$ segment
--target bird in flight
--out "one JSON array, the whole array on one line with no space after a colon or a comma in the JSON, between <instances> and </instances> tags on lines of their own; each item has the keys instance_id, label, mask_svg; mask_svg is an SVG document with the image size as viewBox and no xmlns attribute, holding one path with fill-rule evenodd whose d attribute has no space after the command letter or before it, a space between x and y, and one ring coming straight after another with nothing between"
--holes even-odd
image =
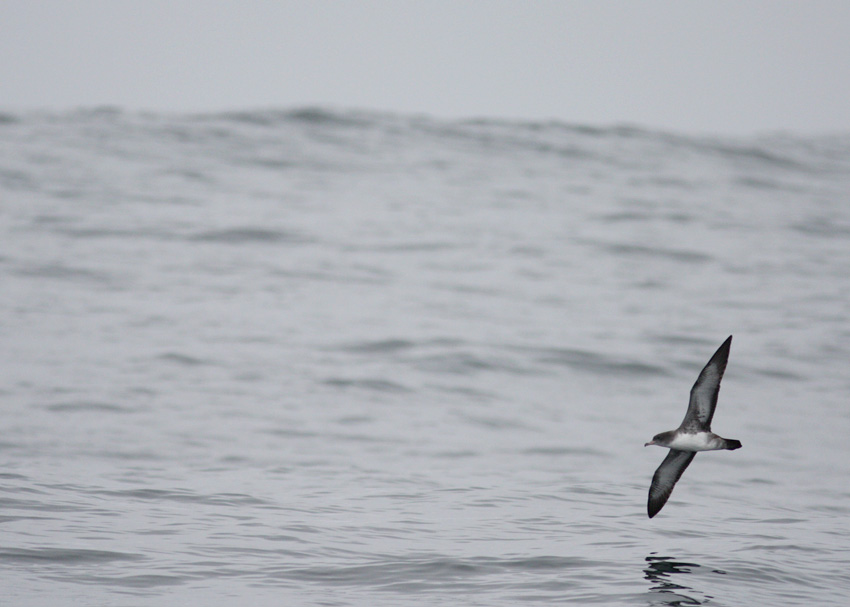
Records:
<instances>
[{"instance_id":1,"label":"bird in flight","mask_svg":"<svg viewBox=\"0 0 850 607\"><path fill-rule=\"evenodd\" d=\"M727 364L732 338L731 334L714 354L700 373L690 393L690 400L686 414L678 429L657 434L645 446L654 445L669 448L669 453L655 472L649 491L648 502L648 514L651 519L660 511L667 501L675 485L698 451L723 450L734 450L743 446L739 440L725 439L711 432L711 422L716 408L720 383Z\"/></svg>"}]
</instances>

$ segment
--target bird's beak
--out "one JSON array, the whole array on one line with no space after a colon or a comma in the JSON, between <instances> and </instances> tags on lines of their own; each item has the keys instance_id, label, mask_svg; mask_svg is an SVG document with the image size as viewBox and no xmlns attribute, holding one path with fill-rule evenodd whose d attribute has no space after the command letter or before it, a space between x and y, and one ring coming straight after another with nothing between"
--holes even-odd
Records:
<instances>
[{"instance_id":1,"label":"bird's beak","mask_svg":"<svg viewBox=\"0 0 850 607\"><path fill-rule=\"evenodd\" d=\"M646 445L643 446L648 446L656 444L653 442L655 441L651 441L644 444Z\"/></svg>"}]
</instances>

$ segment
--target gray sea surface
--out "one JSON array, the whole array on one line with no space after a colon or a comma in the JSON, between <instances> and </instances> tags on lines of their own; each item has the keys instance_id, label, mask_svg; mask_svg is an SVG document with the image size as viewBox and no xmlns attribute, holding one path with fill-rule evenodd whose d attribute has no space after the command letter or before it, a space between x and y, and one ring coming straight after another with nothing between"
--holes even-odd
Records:
<instances>
[{"instance_id":1,"label":"gray sea surface","mask_svg":"<svg viewBox=\"0 0 850 607\"><path fill-rule=\"evenodd\" d=\"M701 137L636 128L490 120L450 121L427 117L312 108L191 115L139 113L104 108L60 113L24 112L0 114L0 590L4 604L23 606L257 605L342 606L473 605L846 605L850 582L850 135ZM743 442L742 450L699 454L658 517L646 518L646 491L665 450L642 446L656 433L679 425L697 372L729 334L735 338L712 429Z\"/></svg>"}]
</instances>

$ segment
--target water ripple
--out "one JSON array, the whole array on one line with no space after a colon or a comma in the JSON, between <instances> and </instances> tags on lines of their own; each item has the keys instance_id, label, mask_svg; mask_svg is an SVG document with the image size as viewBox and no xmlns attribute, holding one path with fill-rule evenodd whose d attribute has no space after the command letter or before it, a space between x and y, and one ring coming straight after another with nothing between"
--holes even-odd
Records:
<instances>
[{"instance_id":1,"label":"water ripple","mask_svg":"<svg viewBox=\"0 0 850 607\"><path fill-rule=\"evenodd\" d=\"M273 244L277 243L294 244L304 244L313 240L300 233L265 228L251 227L242 227L219 230L205 231L191 235L188 239L197 242L219 243L237 245L244 245L266 243Z\"/></svg>"},{"instance_id":2,"label":"water ripple","mask_svg":"<svg viewBox=\"0 0 850 607\"><path fill-rule=\"evenodd\" d=\"M475 579L482 577L543 573L600 567L601 562L578 557L565 557L547 556L510 558L478 557L464 558L407 556L403 557L385 557L377 561L353 565L277 568L266 570L270 577L341 586L370 586L388 590L408 592L432 589L444 592L456 591L460 587L473 588L480 584ZM526 582L510 577L495 583L525 586Z\"/></svg>"},{"instance_id":3,"label":"water ripple","mask_svg":"<svg viewBox=\"0 0 850 607\"><path fill-rule=\"evenodd\" d=\"M134 561L143 559L142 555L131 553L97 550L83 549L45 548L36 549L5 548L0 551L0 562L5 562L11 564L23 564L34 563L72 565L108 563L118 561Z\"/></svg>"}]
</instances>

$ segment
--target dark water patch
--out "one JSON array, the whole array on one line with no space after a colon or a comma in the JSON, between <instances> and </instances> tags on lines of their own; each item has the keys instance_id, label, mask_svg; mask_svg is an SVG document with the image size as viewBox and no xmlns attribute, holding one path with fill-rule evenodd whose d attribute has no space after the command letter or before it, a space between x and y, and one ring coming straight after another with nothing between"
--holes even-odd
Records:
<instances>
[{"instance_id":1,"label":"dark water patch","mask_svg":"<svg viewBox=\"0 0 850 607\"><path fill-rule=\"evenodd\" d=\"M623 257L631 257L665 259L680 262L693 264L708 262L714 258L710 255L699 252L682 249L674 249L641 245L597 242L593 242L594 245L613 255Z\"/></svg>"},{"instance_id":2,"label":"dark water patch","mask_svg":"<svg viewBox=\"0 0 850 607\"><path fill-rule=\"evenodd\" d=\"M360 389L379 392L390 393L405 393L413 391L411 389L399 383L388 380L377 378L328 378L322 382L326 385L341 389Z\"/></svg>"},{"instance_id":3,"label":"dark water patch","mask_svg":"<svg viewBox=\"0 0 850 607\"><path fill-rule=\"evenodd\" d=\"M522 245L511 247L510 253L518 256L535 259L542 259L546 257L548 253L548 249L543 246Z\"/></svg>"},{"instance_id":4,"label":"dark water patch","mask_svg":"<svg viewBox=\"0 0 850 607\"><path fill-rule=\"evenodd\" d=\"M128 450L110 450L92 451L96 456L106 461L148 462L157 461L162 461L168 458L162 454L154 451L142 449Z\"/></svg>"},{"instance_id":5,"label":"dark water patch","mask_svg":"<svg viewBox=\"0 0 850 607\"><path fill-rule=\"evenodd\" d=\"M757 144L740 144L717 141L709 142L698 142L694 139L694 146L717 155L736 164L758 165L773 169L794 170L808 172L810 167L788 156L778 153L775 147L767 148Z\"/></svg>"},{"instance_id":6,"label":"dark water patch","mask_svg":"<svg viewBox=\"0 0 850 607\"><path fill-rule=\"evenodd\" d=\"M383 354L388 353L392 354L411 349L415 347L416 343L410 340L398 339L385 339L387 340L365 341L357 342L340 346L340 350L354 353L367 354Z\"/></svg>"},{"instance_id":7,"label":"dark water patch","mask_svg":"<svg viewBox=\"0 0 850 607\"><path fill-rule=\"evenodd\" d=\"M55 412L68 412L72 413L83 412L110 413L128 413L133 411L133 409L125 407L112 403L92 401L86 401L74 401L57 403L45 405L45 409Z\"/></svg>"},{"instance_id":8,"label":"dark water patch","mask_svg":"<svg viewBox=\"0 0 850 607\"><path fill-rule=\"evenodd\" d=\"M160 240L171 240L177 238L173 234L163 231L144 229L108 228L86 227L88 228L57 228L56 232L70 237L84 240L93 239L107 239L111 238L122 239L131 239L138 238Z\"/></svg>"},{"instance_id":9,"label":"dark water patch","mask_svg":"<svg viewBox=\"0 0 850 607\"><path fill-rule=\"evenodd\" d=\"M430 241L410 242L411 241L377 244L355 245L347 245L344 249L354 252L358 251L396 253L419 252L435 252L452 250L456 250L464 247L465 245L455 242L449 242L434 240Z\"/></svg>"},{"instance_id":10,"label":"dark water patch","mask_svg":"<svg viewBox=\"0 0 850 607\"><path fill-rule=\"evenodd\" d=\"M483 356L467 351L462 351L416 357L411 361L414 366L423 371L434 373L462 375L471 375L485 372L506 373L520 375L531 375L539 373L536 369L521 366L515 362L504 357L490 356Z\"/></svg>"},{"instance_id":11,"label":"dark water patch","mask_svg":"<svg viewBox=\"0 0 850 607\"><path fill-rule=\"evenodd\" d=\"M694 336L677 334L657 334L650 337L652 340L662 343L676 345L688 345L701 346L714 344L715 340L713 339L703 338Z\"/></svg>"},{"instance_id":12,"label":"dark water patch","mask_svg":"<svg viewBox=\"0 0 850 607\"><path fill-rule=\"evenodd\" d=\"M86 509L82 504L52 500L47 497L50 493L42 490L25 487L3 487L0 499L0 511L6 512L13 511L21 511L24 518L54 518L49 516L43 517L34 513L75 513ZM81 492L79 487L68 489L68 485L42 485L49 489L62 491L66 490L75 495ZM26 497L19 498L10 496L20 494Z\"/></svg>"},{"instance_id":13,"label":"dark water patch","mask_svg":"<svg viewBox=\"0 0 850 607\"><path fill-rule=\"evenodd\" d=\"M432 388L446 393L459 395L469 400L473 400L479 402L489 402L498 399L498 395L492 392L485 391L460 385L450 385L428 384L428 388Z\"/></svg>"},{"instance_id":14,"label":"dark water patch","mask_svg":"<svg viewBox=\"0 0 850 607\"><path fill-rule=\"evenodd\" d=\"M85 268L73 267L57 262L58 263L39 264L31 265L18 269L15 273L24 277L53 279L65 281L84 282L107 284L112 282L112 277L106 273L90 270Z\"/></svg>"},{"instance_id":15,"label":"dark water patch","mask_svg":"<svg viewBox=\"0 0 850 607\"><path fill-rule=\"evenodd\" d=\"M783 182L778 179L772 179L764 177L746 176L739 176L734 180L735 184L758 190L775 191L783 191L805 192L804 188Z\"/></svg>"},{"instance_id":16,"label":"dark water patch","mask_svg":"<svg viewBox=\"0 0 850 607\"><path fill-rule=\"evenodd\" d=\"M480 149L508 154L530 152L573 160L593 159L598 155L583 140L588 137L604 136L609 131L590 127L576 127L561 123L533 123L494 119L478 118L454 121L441 121L426 119L413 120L410 124L413 129L434 137L448 146L457 147L458 143L468 146L470 150Z\"/></svg>"},{"instance_id":17,"label":"dark water patch","mask_svg":"<svg viewBox=\"0 0 850 607\"><path fill-rule=\"evenodd\" d=\"M16 473L0 472L0 480L29 480L27 477Z\"/></svg>"},{"instance_id":18,"label":"dark water patch","mask_svg":"<svg viewBox=\"0 0 850 607\"><path fill-rule=\"evenodd\" d=\"M53 187L50 192L54 196L59 199L72 200L83 199L89 196L88 190L81 187Z\"/></svg>"},{"instance_id":19,"label":"dark water patch","mask_svg":"<svg viewBox=\"0 0 850 607\"><path fill-rule=\"evenodd\" d=\"M616 224L616 223L637 222L643 222L653 220L656 218L654 213L649 212L627 211L620 212L616 212L603 215L599 218L605 223Z\"/></svg>"},{"instance_id":20,"label":"dark water patch","mask_svg":"<svg viewBox=\"0 0 850 607\"><path fill-rule=\"evenodd\" d=\"M405 355L410 354L417 350L456 348L464 344L463 340L452 338L436 338L418 341L399 338L390 338L375 340L366 340L344 343L330 349L355 354L380 356L389 355Z\"/></svg>"},{"instance_id":21,"label":"dark water patch","mask_svg":"<svg viewBox=\"0 0 850 607\"><path fill-rule=\"evenodd\" d=\"M682 178L669 175L658 175L656 176L651 176L646 179L646 183L665 188L682 190L687 191L697 190L698 184Z\"/></svg>"},{"instance_id":22,"label":"dark water patch","mask_svg":"<svg viewBox=\"0 0 850 607\"><path fill-rule=\"evenodd\" d=\"M650 278L645 279L641 279L630 282L628 286L645 291L655 291L668 289L670 286L669 282L665 280L658 280Z\"/></svg>"},{"instance_id":23,"label":"dark water patch","mask_svg":"<svg viewBox=\"0 0 850 607\"><path fill-rule=\"evenodd\" d=\"M274 270L270 273L275 276L300 280L310 280L345 284L386 285L391 281L392 276L391 272L377 271L371 269L365 270L355 268L343 269L337 271L331 270L315 270L311 271L280 269Z\"/></svg>"},{"instance_id":24,"label":"dark water patch","mask_svg":"<svg viewBox=\"0 0 850 607\"><path fill-rule=\"evenodd\" d=\"M36 189L37 185L36 181L28 174L22 171L9 169L0 168L0 187L6 190L17 191L32 191Z\"/></svg>"},{"instance_id":25,"label":"dark water patch","mask_svg":"<svg viewBox=\"0 0 850 607\"><path fill-rule=\"evenodd\" d=\"M334 441L342 441L352 443L361 443L391 445L406 444L406 439L388 437L386 434L371 434L347 432L339 432L326 435Z\"/></svg>"},{"instance_id":26,"label":"dark water patch","mask_svg":"<svg viewBox=\"0 0 850 607\"><path fill-rule=\"evenodd\" d=\"M810 519L805 519L786 517L782 517L778 518L771 518L755 520L751 519L747 519L750 523L765 524L784 524L795 525L803 523L808 523Z\"/></svg>"},{"instance_id":27,"label":"dark water patch","mask_svg":"<svg viewBox=\"0 0 850 607\"><path fill-rule=\"evenodd\" d=\"M312 431L307 431L289 428L273 428L263 431L266 433L274 436L278 436L284 438L315 438L319 436L319 433Z\"/></svg>"},{"instance_id":28,"label":"dark water patch","mask_svg":"<svg viewBox=\"0 0 850 607\"><path fill-rule=\"evenodd\" d=\"M504 294L504 290L500 288L458 283L440 282L435 282L428 285L432 288L439 290L443 290L461 294L466 294L490 296L496 296Z\"/></svg>"},{"instance_id":29,"label":"dark water patch","mask_svg":"<svg viewBox=\"0 0 850 607\"><path fill-rule=\"evenodd\" d=\"M208 147L208 149L224 148L235 136L234 129L215 125L209 125L199 126L199 123L204 121L203 117L194 116L184 123L163 125L160 130L154 131L162 139L166 139L179 144L200 144ZM185 172L188 177L194 170L170 166L159 170L156 174L179 174ZM213 182L212 178L204 175L198 182Z\"/></svg>"},{"instance_id":30,"label":"dark water patch","mask_svg":"<svg viewBox=\"0 0 850 607\"><path fill-rule=\"evenodd\" d=\"M199 358L176 352L168 352L157 356L156 359L166 362L172 363L183 366L190 367L208 365L212 364L212 361Z\"/></svg>"},{"instance_id":31,"label":"dark water patch","mask_svg":"<svg viewBox=\"0 0 850 607\"><path fill-rule=\"evenodd\" d=\"M262 535L252 536L269 542L275 542L311 544L312 543L296 535L284 534L273 534L269 535L265 534L260 534ZM288 550L284 550L283 553L290 555L306 556L306 553ZM233 551L242 551L247 550L244 548L237 548ZM279 549L276 553L282 553Z\"/></svg>"},{"instance_id":32,"label":"dark water patch","mask_svg":"<svg viewBox=\"0 0 850 607\"><path fill-rule=\"evenodd\" d=\"M294 168L299 166L295 161L274 156L251 156L253 157L243 159L244 164L251 165L266 169L279 170L284 170Z\"/></svg>"},{"instance_id":33,"label":"dark water patch","mask_svg":"<svg viewBox=\"0 0 850 607\"><path fill-rule=\"evenodd\" d=\"M229 229L205 231L190 236L189 240L197 242L217 243L237 245L250 244L301 244L312 241L309 237L293 232L254 227L230 228Z\"/></svg>"},{"instance_id":34,"label":"dark water patch","mask_svg":"<svg viewBox=\"0 0 850 607\"><path fill-rule=\"evenodd\" d=\"M127 116L127 113L121 106L104 104L100 105L87 107L81 107L68 111L66 115L74 121L79 119L84 120L89 119L102 120L106 122L113 123L117 122L120 118Z\"/></svg>"},{"instance_id":35,"label":"dark water patch","mask_svg":"<svg viewBox=\"0 0 850 607\"><path fill-rule=\"evenodd\" d=\"M584 350L563 348L539 348L521 347L517 350L523 351L531 355L537 363L548 365L556 365L565 366L579 370L601 375L625 375L637 377L648 376L668 376L667 370L660 366L616 356L608 356Z\"/></svg>"},{"instance_id":36,"label":"dark water patch","mask_svg":"<svg viewBox=\"0 0 850 607\"><path fill-rule=\"evenodd\" d=\"M0 525L7 523L11 523L21 521L46 520L51 520L50 517L31 516L25 515L0 515Z\"/></svg>"},{"instance_id":37,"label":"dark water patch","mask_svg":"<svg viewBox=\"0 0 850 607\"><path fill-rule=\"evenodd\" d=\"M749 371L758 375L772 379L777 379L798 382L807 380L810 378L795 372L787 370L763 368L750 368Z\"/></svg>"},{"instance_id":38,"label":"dark water patch","mask_svg":"<svg viewBox=\"0 0 850 607\"><path fill-rule=\"evenodd\" d=\"M51 226L74 223L77 219L68 215L58 214L38 214L33 217L31 221L32 224L38 226Z\"/></svg>"},{"instance_id":39,"label":"dark water patch","mask_svg":"<svg viewBox=\"0 0 850 607\"><path fill-rule=\"evenodd\" d=\"M348 415L336 419L336 423L343 425L351 426L371 423L374 422L374 418L372 416L364 415Z\"/></svg>"},{"instance_id":40,"label":"dark water patch","mask_svg":"<svg viewBox=\"0 0 850 607\"><path fill-rule=\"evenodd\" d=\"M288 109L273 109L226 112L212 115L213 118L226 120L237 123L265 127L272 127L287 124L298 124L310 126L337 127L368 127L374 125L378 117L377 113L373 116L366 112L344 111L337 111L317 106Z\"/></svg>"},{"instance_id":41,"label":"dark water patch","mask_svg":"<svg viewBox=\"0 0 850 607\"><path fill-rule=\"evenodd\" d=\"M605 453L591 448L574 448L559 446L550 446L548 447L535 447L522 450L520 453L524 455L538 455L547 457L558 456L590 456L597 457L606 455Z\"/></svg>"},{"instance_id":42,"label":"dark water patch","mask_svg":"<svg viewBox=\"0 0 850 607\"><path fill-rule=\"evenodd\" d=\"M215 183L214 177L209 173L201 172L200 170L184 168L172 168L163 171L158 174L168 177L176 177L182 180L203 184L211 184ZM196 206L200 205L195 198L189 198L178 196L172 196L167 199L169 203L178 204L183 204Z\"/></svg>"},{"instance_id":43,"label":"dark water patch","mask_svg":"<svg viewBox=\"0 0 850 607\"><path fill-rule=\"evenodd\" d=\"M46 564L69 565L80 565L101 564L122 561L131 561L144 559L141 555L131 553L83 549L43 548L35 549L5 548L0 550L0 562L11 564Z\"/></svg>"},{"instance_id":44,"label":"dark water patch","mask_svg":"<svg viewBox=\"0 0 850 607\"><path fill-rule=\"evenodd\" d=\"M619 496L622 494L617 491L611 491L603 489L599 486L584 484L575 484L564 490L567 493L581 495L606 496Z\"/></svg>"},{"instance_id":45,"label":"dark water patch","mask_svg":"<svg viewBox=\"0 0 850 607\"><path fill-rule=\"evenodd\" d=\"M516 429L528 430L531 426L517 419L497 416L463 415L462 418L472 425L495 430Z\"/></svg>"},{"instance_id":46,"label":"dark water patch","mask_svg":"<svg viewBox=\"0 0 850 607\"><path fill-rule=\"evenodd\" d=\"M679 540L686 539L704 539L706 534L701 531L693 530L689 530L685 528L681 528L677 529L659 529L658 534L662 536Z\"/></svg>"},{"instance_id":47,"label":"dark water patch","mask_svg":"<svg viewBox=\"0 0 850 607\"><path fill-rule=\"evenodd\" d=\"M246 372L234 373L232 376L234 380L241 382L252 383L258 384L266 380L268 376L266 374L256 371L248 371ZM262 342L254 342L257 343L264 343Z\"/></svg>"},{"instance_id":48,"label":"dark water patch","mask_svg":"<svg viewBox=\"0 0 850 607\"><path fill-rule=\"evenodd\" d=\"M468 450L452 450L448 451L440 451L434 453L430 456L441 459L464 459L476 457L480 455L479 452Z\"/></svg>"},{"instance_id":49,"label":"dark water patch","mask_svg":"<svg viewBox=\"0 0 850 607\"><path fill-rule=\"evenodd\" d=\"M663 218L672 223L681 224L686 224L694 220L694 215L688 213L680 212L672 212L663 215Z\"/></svg>"},{"instance_id":50,"label":"dark water patch","mask_svg":"<svg viewBox=\"0 0 850 607\"><path fill-rule=\"evenodd\" d=\"M777 480L758 477L755 477L741 481L746 484L754 484L769 485L774 486L778 484Z\"/></svg>"},{"instance_id":51,"label":"dark water patch","mask_svg":"<svg viewBox=\"0 0 850 607\"><path fill-rule=\"evenodd\" d=\"M17 485L11 485L0 487L3 493L12 494L20 494L43 495L44 492L36 488L15 484ZM8 478L8 480L19 480L27 482L30 480L24 477L20 477L16 475L11 475L3 478Z\"/></svg>"},{"instance_id":52,"label":"dark water patch","mask_svg":"<svg viewBox=\"0 0 850 607\"><path fill-rule=\"evenodd\" d=\"M390 115L382 115L376 112L336 111L318 107L306 107L289 110L287 114L289 120L310 125L366 128L374 126L379 122L382 117L386 118Z\"/></svg>"},{"instance_id":53,"label":"dark water patch","mask_svg":"<svg viewBox=\"0 0 850 607\"><path fill-rule=\"evenodd\" d=\"M126 389L127 393L137 397L139 396L146 397L151 397L155 396L159 393L147 386L132 386L127 388Z\"/></svg>"},{"instance_id":54,"label":"dark water patch","mask_svg":"<svg viewBox=\"0 0 850 607\"><path fill-rule=\"evenodd\" d=\"M210 115L206 114L196 116L198 119L205 120L210 118L232 122L244 125L250 125L264 127L276 126L288 120L289 118L289 112L282 110L250 110L248 111L224 112Z\"/></svg>"},{"instance_id":55,"label":"dark water patch","mask_svg":"<svg viewBox=\"0 0 850 607\"><path fill-rule=\"evenodd\" d=\"M363 586L406 593L429 590L450 591L466 588L481 587L476 578L491 576L495 578L509 574L528 574L574 571L581 569L594 569L606 564L578 557L565 557L547 556L516 558L477 557L465 558L437 557L394 557L388 556L379 560L353 565L270 568L265 571L269 577L302 581L331 586ZM526 585L529 581L515 582L519 585ZM501 584L506 585L511 583L504 579Z\"/></svg>"},{"instance_id":56,"label":"dark water patch","mask_svg":"<svg viewBox=\"0 0 850 607\"><path fill-rule=\"evenodd\" d=\"M801 588L813 588L819 586L819 582L808 578L800 568L796 569L792 567L780 568L770 564L769 559L749 560L742 560L734 559L724 562L724 568L727 573L747 582L748 585L773 587L777 586L795 586Z\"/></svg>"},{"instance_id":57,"label":"dark water patch","mask_svg":"<svg viewBox=\"0 0 850 607\"><path fill-rule=\"evenodd\" d=\"M821 238L845 238L850 237L850 225L841 221L826 217L812 217L800 222L793 223L789 227L793 230L806 235Z\"/></svg>"},{"instance_id":58,"label":"dark water patch","mask_svg":"<svg viewBox=\"0 0 850 607\"><path fill-rule=\"evenodd\" d=\"M775 552L784 553L790 551L817 554L821 553L821 549L817 547L790 543L778 543L774 544L750 544L740 549L743 551ZM789 520L795 523L807 522L797 519L769 519L760 521L761 522L776 524L783 524Z\"/></svg>"},{"instance_id":59,"label":"dark water patch","mask_svg":"<svg viewBox=\"0 0 850 607\"><path fill-rule=\"evenodd\" d=\"M291 120L312 124L332 124L330 125L347 124L342 120L340 115L319 107L306 107L298 109L287 111L287 118Z\"/></svg>"},{"instance_id":60,"label":"dark water patch","mask_svg":"<svg viewBox=\"0 0 850 607\"><path fill-rule=\"evenodd\" d=\"M518 569L530 571L549 570L563 570L588 567L595 567L603 564L598 561L594 561L578 557L542 556L537 557L510 559L499 559L483 557L484 562L494 567L508 569Z\"/></svg>"},{"instance_id":61,"label":"dark water patch","mask_svg":"<svg viewBox=\"0 0 850 607\"><path fill-rule=\"evenodd\" d=\"M191 581L194 577L188 576L153 574L139 574L126 576L118 575L114 576L96 575L82 575L73 577L74 583L139 590L179 585ZM68 578L54 578L55 581L67 582Z\"/></svg>"},{"instance_id":62,"label":"dark water patch","mask_svg":"<svg viewBox=\"0 0 850 607\"><path fill-rule=\"evenodd\" d=\"M222 506L244 506L265 505L269 503L249 495L236 493L200 494L185 490L133 489L131 490L104 490L95 492L101 495L146 501L156 501L189 503Z\"/></svg>"}]
</instances>

